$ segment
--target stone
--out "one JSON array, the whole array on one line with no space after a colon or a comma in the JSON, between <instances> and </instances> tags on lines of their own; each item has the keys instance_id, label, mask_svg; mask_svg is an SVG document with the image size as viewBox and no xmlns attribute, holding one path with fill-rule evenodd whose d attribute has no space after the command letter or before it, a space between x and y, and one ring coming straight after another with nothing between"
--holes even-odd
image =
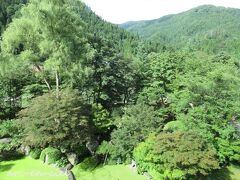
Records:
<instances>
[{"instance_id":1,"label":"stone","mask_svg":"<svg viewBox=\"0 0 240 180\"><path fill-rule=\"evenodd\" d=\"M3 138L1 139L0 140L0 144L7 144L11 143L12 139L10 138Z\"/></svg>"},{"instance_id":2,"label":"stone","mask_svg":"<svg viewBox=\"0 0 240 180\"><path fill-rule=\"evenodd\" d=\"M95 153L99 145L98 141L88 141L86 144L86 146L92 155L95 155Z\"/></svg>"},{"instance_id":3,"label":"stone","mask_svg":"<svg viewBox=\"0 0 240 180\"><path fill-rule=\"evenodd\" d=\"M66 155L69 162L73 165L74 165L78 164L79 160L77 154L73 153L67 153Z\"/></svg>"},{"instance_id":4,"label":"stone","mask_svg":"<svg viewBox=\"0 0 240 180\"><path fill-rule=\"evenodd\" d=\"M72 171L68 171L67 173L68 177L68 180L76 180L76 179Z\"/></svg>"},{"instance_id":5,"label":"stone","mask_svg":"<svg viewBox=\"0 0 240 180\"><path fill-rule=\"evenodd\" d=\"M27 146L21 145L19 149L21 153L25 154L27 157L29 155L30 151L31 150L29 146Z\"/></svg>"},{"instance_id":6,"label":"stone","mask_svg":"<svg viewBox=\"0 0 240 180\"><path fill-rule=\"evenodd\" d=\"M67 165L66 165L65 169L67 170L71 170L73 167L74 166L70 163Z\"/></svg>"},{"instance_id":7,"label":"stone","mask_svg":"<svg viewBox=\"0 0 240 180\"><path fill-rule=\"evenodd\" d=\"M148 172L144 172L144 174L143 174L147 179L148 180L152 180L153 178Z\"/></svg>"}]
</instances>

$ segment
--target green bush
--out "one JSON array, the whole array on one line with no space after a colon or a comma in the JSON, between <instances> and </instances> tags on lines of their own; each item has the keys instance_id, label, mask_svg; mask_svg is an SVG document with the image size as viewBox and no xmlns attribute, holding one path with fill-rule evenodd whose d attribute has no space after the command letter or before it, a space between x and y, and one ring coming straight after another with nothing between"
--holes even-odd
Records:
<instances>
[{"instance_id":1,"label":"green bush","mask_svg":"<svg viewBox=\"0 0 240 180\"><path fill-rule=\"evenodd\" d=\"M98 160L94 157L91 157L87 158L76 167L79 171L83 170L84 171L91 171L95 169L98 165L99 164Z\"/></svg>"},{"instance_id":2,"label":"green bush","mask_svg":"<svg viewBox=\"0 0 240 180\"><path fill-rule=\"evenodd\" d=\"M62 158L57 161L56 162L57 167L66 167L69 162L66 157L60 157Z\"/></svg>"},{"instance_id":3,"label":"green bush","mask_svg":"<svg viewBox=\"0 0 240 180\"><path fill-rule=\"evenodd\" d=\"M41 150L39 149L34 149L30 151L30 157L32 157L34 159L39 159L41 154Z\"/></svg>"},{"instance_id":4,"label":"green bush","mask_svg":"<svg viewBox=\"0 0 240 180\"><path fill-rule=\"evenodd\" d=\"M57 161L61 159L62 155L61 151L57 149L50 147L49 147L45 149L41 152L40 159L43 161L45 161L46 156L48 156L48 162L46 163L51 164L55 164Z\"/></svg>"},{"instance_id":5,"label":"green bush","mask_svg":"<svg viewBox=\"0 0 240 180\"><path fill-rule=\"evenodd\" d=\"M14 120L6 120L4 121L0 121L0 138L5 137L9 137L15 135L13 134L17 132L17 128Z\"/></svg>"},{"instance_id":6,"label":"green bush","mask_svg":"<svg viewBox=\"0 0 240 180\"><path fill-rule=\"evenodd\" d=\"M214 148L209 144L200 136L194 132L176 132L172 133L161 133L157 136L151 134L145 142L141 143L135 148L134 153L134 157L138 165L138 171L141 173L147 171L156 179L190 179L196 176L201 175L205 176L209 174L213 171L219 168L219 163L216 157L216 152Z\"/></svg>"}]
</instances>

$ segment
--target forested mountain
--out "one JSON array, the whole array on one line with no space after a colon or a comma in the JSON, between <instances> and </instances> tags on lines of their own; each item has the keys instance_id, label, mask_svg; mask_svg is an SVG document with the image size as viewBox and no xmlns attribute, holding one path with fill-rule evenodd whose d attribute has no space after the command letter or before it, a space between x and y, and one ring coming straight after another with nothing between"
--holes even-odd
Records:
<instances>
[{"instance_id":1,"label":"forested mountain","mask_svg":"<svg viewBox=\"0 0 240 180\"><path fill-rule=\"evenodd\" d=\"M137 33L141 36L147 39L155 40L166 45L171 47L176 48L184 47L189 50L202 50L209 53L218 53L222 51L228 52L234 55L240 56L239 51L240 43L240 31L239 33L240 22L239 18L240 14L240 10L231 8L218 7L210 5L204 5L192 9L188 11L179 14L169 15L163 17L159 19L146 21L132 22L128 22L119 26L131 31Z\"/></svg>"},{"instance_id":2,"label":"forested mountain","mask_svg":"<svg viewBox=\"0 0 240 180\"><path fill-rule=\"evenodd\" d=\"M11 22L13 16L17 16L18 14L19 13L15 13L25 4L26 4L27 0L1 0L0 3L0 36L5 29L7 24Z\"/></svg>"},{"instance_id":3,"label":"forested mountain","mask_svg":"<svg viewBox=\"0 0 240 180\"><path fill-rule=\"evenodd\" d=\"M145 37L159 39L157 42L143 39L117 26L103 20L95 14L83 2L76 0L29 0L28 2L22 1L4 1L0 6L4 10L14 7L12 13L3 12L0 50L0 161L25 153L36 159L68 169L75 165L83 172L102 164L127 164L135 160L140 174L148 172L154 179L183 179L210 178L225 169L231 163L240 164L240 120L240 69L235 57L237 53L237 43L227 49L227 43L237 40L237 29L232 25L239 10L203 6L178 15L173 15L149 22L157 22L164 25L164 36L160 37L156 34L150 37L146 28ZM229 15L222 17L229 20L227 29L218 18L222 11ZM190 44L184 48L177 48L184 44ZM221 42L224 46L219 47L217 41ZM180 22L190 22L186 26ZM212 27L211 34L207 29ZM184 35L178 36L181 30ZM195 43L197 37L200 44ZM131 24L123 26L130 28ZM211 42L214 46L206 44Z\"/></svg>"}]
</instances>

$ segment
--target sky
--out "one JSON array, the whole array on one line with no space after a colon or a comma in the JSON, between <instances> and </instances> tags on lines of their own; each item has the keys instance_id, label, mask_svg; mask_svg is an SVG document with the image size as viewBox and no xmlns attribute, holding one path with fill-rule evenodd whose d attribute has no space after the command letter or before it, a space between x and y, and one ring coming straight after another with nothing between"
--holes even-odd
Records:
<instances>
[{"instance_id":1,"label":"sky","mask_svg":"<svg viewBox=\"0 0 240 180\"><path fill-rule=\"evenodd\" d=\"M174 14L185 11L200 5L209 4L220 6L238 8L240 9L240 0L81 0L84 2L98 15L107 21L117 24L123 23L129 21L145 20L156 19L169 14Z\"/></svg>"}]
</instances>

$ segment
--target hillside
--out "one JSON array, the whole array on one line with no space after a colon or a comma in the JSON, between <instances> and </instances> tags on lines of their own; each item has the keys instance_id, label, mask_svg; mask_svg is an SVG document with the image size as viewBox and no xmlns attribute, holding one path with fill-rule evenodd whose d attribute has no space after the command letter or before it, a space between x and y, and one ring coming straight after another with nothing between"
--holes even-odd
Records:
<instances>
[{"instance_id":1,"label":"hillside","mask_svg":"<svg viewBox=\"0 0 240 180\"><path fill-rule=\"evenodd\" d=\"M128 22L120 26L132 32L138 33L141 36L147 39L153 39L164 44L174 47L178 48L183 46L189 49L196 50L203 50L207 52L215 52L213 53L224 51L231 52L229 53L239 55L238 50L240 46L239 40L240 36L239 28L240 26L240 22L239 18L240 14L240 10L231 8L218 7L210 5L204 5L192 9L188 11L178 14L165 16L159 19L146 21L132 22Z\"/></svg>"}]
</instances>

